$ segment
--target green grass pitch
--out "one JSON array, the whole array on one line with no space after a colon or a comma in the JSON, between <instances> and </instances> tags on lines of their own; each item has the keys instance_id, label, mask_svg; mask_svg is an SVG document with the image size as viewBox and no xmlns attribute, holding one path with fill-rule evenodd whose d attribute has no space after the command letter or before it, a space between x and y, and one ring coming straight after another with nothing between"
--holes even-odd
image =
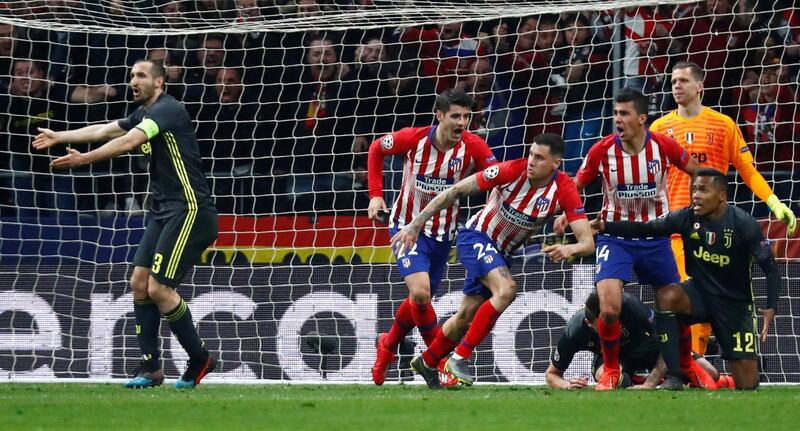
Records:
<instances>
[{"instance_id":1,"label":"green grass pitch","mask_svg":"<svg viewBox=\"0 0 800 431\"><path fill-rule=\"evenodd\" d=\"M190 391L178 391L169 386L143 390L127 390L115 384L24 384L2 383L0 387L0 430L42 429L164 430L258 429L269 430L440 430L451 431L474 430L617 430L626 429L647 431L664 429L695 430L795 430L800 420L800 386L769 386L753 392L687 390L682 392L626 391L599 393L590 390L558 391L538 387L481 385L457 390L433 392L420 385L389 385L382 387L362 385L229 385L207 384Z\"/></svg>"}]
</instances>

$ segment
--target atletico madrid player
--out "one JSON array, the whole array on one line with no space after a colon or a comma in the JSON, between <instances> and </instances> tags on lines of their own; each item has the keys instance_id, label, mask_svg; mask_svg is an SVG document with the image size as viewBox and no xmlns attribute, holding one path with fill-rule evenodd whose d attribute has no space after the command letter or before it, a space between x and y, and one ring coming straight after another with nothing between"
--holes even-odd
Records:
<instances>
[{"instance_id":1,"label":"atletico madrid player","mask_svg":"<svg viewBox=\"0 0 800 431\"><path fill-rule=\"evenodd\" d=\"M440 332L425 352L411 361L412 369L423 376L430 389L441 389L435 366L455 348L455 352L446 362L445 369L462 383L469 385L474 380L468 369L468 359L474 350L487 336L500 316L516 297L516 284L509 271L511 254L532 236L541 232L544 225L559 209L563 209L578 240L577 244L551 245L542 249L554 262L562 261L574 256L588 254L594 249L593 237L575 186L568 176L559 170L564 150L564 141L559 135L543 134L536 137L530 148L528 157L502 163L463 180L431 201L414 219L392 238L392 246L400 250L413 250L418 240L420 231L430 218L460 199L472 194L492 190L484 208L470 219L459 232L457 246L459 260L466 269L464 296L458 311L445 322Z\"/></svg>"},{"instance_id":2,"label":"atletico madrid player","mask_svg":"<svg viewBox=\"0 0 800 431\"><path fill-rule=\"evenodd\" d=\"M598 218L608 221L650 221L662 216L668 212L666 182L666 169L675 167L693 175L699 166L673 139L661 134L648 132L645 126L649 100L637 90L623 88L615 98L614 116L617 132L605 137L591 148L575 180L579 191L600 176L603 185L604 203ZM600 318L597 325L605 367L604 374L594 389L607 390L616 388L620 381L619 365L620 331L619 317L624 283L630 282L634 270L640 283L649 284L657 288L679 280L678 273L668 240L661 238L655 239L631 240L600 234L597 239L596 284L600 302ZM691 370L684 370L692 376Z\"/></svg>"},{"instance_id":3,"label":"atletico madrid player","mask_svg":"<svg viewBox=\"0 0 800 431\"><path fill-rule=\"evenodd\" d=\"M368 158L369 191L371 198L368 209L369 219L378 220L382 212L388 212L383 196L383 159L385 155L403 154L405 158L401 190L389 216L390 234L394 234L405 226L436 196L445 192L462 179L495 163L496 159L484 140L466 130L470 122L473 99L461 90L451 88L437 96L434 109L438 125L416 128L405 128L377 139L370 146ZM458 201L440 210L425 224L423 233L415 248L396 253L397 266L409 290L409 296L401 304L395 314L395 319L389 332L378 336L376 360L372 370L374 384L382 385L389 365L394 359L394 352L401 341L416 326L426 344L430 345L438 330L438 320L430 301L444 273L456 227L459 211Z\"/></svg>"},{"instance_id":4,"label":"atletico madrid player","mask_svg":"<svg viewBox=\"0 0 800 431\"><path fill-rule=\"evenodd\" d=\"M683 61L677 63L673 66L671 78L673 97L678 105L677 109L653 122L650 131L665 134L673 138L703 167L710 167L727 174L730 164L733 164L747 186L762 200L766 202L777 218L787 224L789 235L793 235L796 227L796 220L792 211L778 199L763 177L754 167L753 158L739 128L731 118L701 104L704 74L701 68L695 63ZM670 211L690 205L691 200L691 179L678 169L668 169L668 198ZM710 332L710 326L704 322L692 326L692 350L704 355ZM682 240L679 235L672 235L672 247L682 280L686 279L685 259Z\"/></svg>"}]
</instances>

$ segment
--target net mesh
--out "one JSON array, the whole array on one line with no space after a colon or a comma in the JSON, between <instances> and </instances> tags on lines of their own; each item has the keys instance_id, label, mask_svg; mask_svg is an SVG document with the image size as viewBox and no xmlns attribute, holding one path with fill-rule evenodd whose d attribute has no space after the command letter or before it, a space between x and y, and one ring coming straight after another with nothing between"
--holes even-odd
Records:
<instances>
[{"instance_id":1,"label":"net mesh","mask_svg":"<svg viewBox=\"0 0 800 431\"><path fill-rule=\"evenodd\" d=\"M431 125L434 94L454 86L462 87L478 102L470 129L484 137L500 161L521 157L532 136L548 130L564 135L568 148L563 169L573 175L591 144L612 131L611 100L620 86L637 86L650 96L651 120L674 108L668 75L672 63L688 58L707 70L704 103L733 117L756 157L756 165L782 201L796 205L795 132L800 54L797 10L790 2L686 3L563 1L529 3L520 1L299 1L295 2L219 1L97 1L24 1L0 3L0 282L0 375L12 378L124 378L139 362L127 277L149 204L147 167L141 152L70 172L52 172L47 165L63 148L40 153L29 146L39 127L63 130L121 119L134 108L126 80L133 62L146 57L167 65L167 92L183 102L194 119L208 181L220 214L220 237L180 288L210 349L223 359L223 369L209 378L369 382L376 335L389 329L394 311L408 293L390 257L386 227L366 220L366 148L372 140L402 127ZM521 294L476 353L474 364L479 382L540 383L563 326L593 288L593 260L557 266L540 257L542 242L562 240L547 229L519 252L512 266ZM759 219L773 242L785 280L774 331L761 347L764 378L771 382L800 382L800 351L797 344L799 243L785 239L785 229L732 171L730 199ZM434 304L441 319L456 311L464 272L453 257ZM162 324L165 372L173 378L181 373L186 356ZM384 167L385 200L391 205L401 184L402 158L387 158ZM424 344L415 332L388 380L412 379L406 363ZM575 359L566 376L589 374L591 354ZM631 284L625 288L652 304L652 288ZM756 268L754 283L758 304L764 301L764 278ZM587 190L588 212L599 209L598 189ZM467 201L464 217L481 207L482 197Z\"/></svg>"}]
</instances>

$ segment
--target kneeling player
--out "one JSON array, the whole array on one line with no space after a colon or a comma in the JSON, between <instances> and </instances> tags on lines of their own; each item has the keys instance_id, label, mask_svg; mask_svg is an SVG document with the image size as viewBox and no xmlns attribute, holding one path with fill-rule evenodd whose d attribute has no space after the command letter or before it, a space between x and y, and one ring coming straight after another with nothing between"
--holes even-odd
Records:
<instances>
[{"instance_id":1,"label":"kneeling player","mask_svg":"<svg viewBox=\"0 0 800 431\"><path fill-rule=\"evenodd\" d=\"M666 371L663 360L660 360L659 345L653 323L653 311L632 295L624 293L620 312L621 334L619 360L621 375L619 386L626 387L636 384L633 388L652 389L660 382ZM594 292L586 300L585 307L577 311L567 323L564 332L552 354L550 364L545 374L546 382L549 387L563 389L580 389L588 386L590 380L586 377L574 377L566 381L563 376L578 351L590 351L594 353L592 376L599 382L604 370L599 338L596 326L600 310L598 293ZM729 387L730 376L722 375L706 360L698 354L692 364L696 373L702 380L704 388L709 389Z\"/></svg>"},{"instance_id":2,"label":"kneeling player","mask_svg":"<svg viewBox=\"0 0 800 431\"><path fill-rule=\"evenodd\" d=\"M764 237L755 219L743 211L727 204L727 181L724 174L714 169L701 169L693 183L692 190L693 206L670 212L666 217L645 223L592 221L594 227L609 234L631 237L666 236L678 232L683 240L688 278L687 282L670 284L656 292L656 323L663 356L670 374L662 387L668 389L680 389L681 364L690 360L691 348L690 323L709 322L719 342L723 358L732 361L732 373L737 389L756 389L759 383L757 355L758 346L751 281L751 264L754 257L764 271L767 281L767 308L761 311L764 318L760 339L764 341L776 311L779 285L781 281L768 241Z\"/></svg>"}]
</instances>

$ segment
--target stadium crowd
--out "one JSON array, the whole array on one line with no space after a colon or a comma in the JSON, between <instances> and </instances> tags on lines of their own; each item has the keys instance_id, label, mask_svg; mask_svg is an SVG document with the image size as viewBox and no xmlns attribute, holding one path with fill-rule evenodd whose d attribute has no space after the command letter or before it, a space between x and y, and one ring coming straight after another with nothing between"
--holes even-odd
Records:
<instances>
[{"instance_id":1,"label":"stadium crowd","mask_svg":"<svg viewBox=\"0 0 800 431\"><path fill-rule=\"evenodd\" d=\"M519 158L532 137L545 132L561 134L566 141L565 172L574 175L592 143L612 131L611 110L614 90L627 85L650 95L650 121L675 108L668 77L673 63L691 60L706 70L704 104L735 118L755 157L757 169L773 180L796 178L800 121L797 95L800 72L800 11L791 1L709 0L692 3L475 22L459 22L430 26L368 30L181 34L166 36L84 33L0 23L0 204L3 216L44 214L51 211L138 210L146 206L146 163L141 153L67 174L52 173L49 164L56 152L37 152L30 146L39 126L60 130L125 117L133 105L127 77L133 62L144 57L164 64L168 70L167 92L183 102L193 117L206 171L220 213L251 214L366 209L366 153L371 140L395 129L432 124L435 93L459 86L476 100L470 130L484 137L499 160ZM243 22L309 17L335 10L356 11L380 6L380 1L258 1L48 1L0 3L0 14L72 24L118 20L131 25L181 30L204 20ZM386 190L397 189L402 159L385 159ZM785 197L794 191L787 189L776 193ZM164 18L154 22L148 12Z\"/></svg>"}]
</instances>

